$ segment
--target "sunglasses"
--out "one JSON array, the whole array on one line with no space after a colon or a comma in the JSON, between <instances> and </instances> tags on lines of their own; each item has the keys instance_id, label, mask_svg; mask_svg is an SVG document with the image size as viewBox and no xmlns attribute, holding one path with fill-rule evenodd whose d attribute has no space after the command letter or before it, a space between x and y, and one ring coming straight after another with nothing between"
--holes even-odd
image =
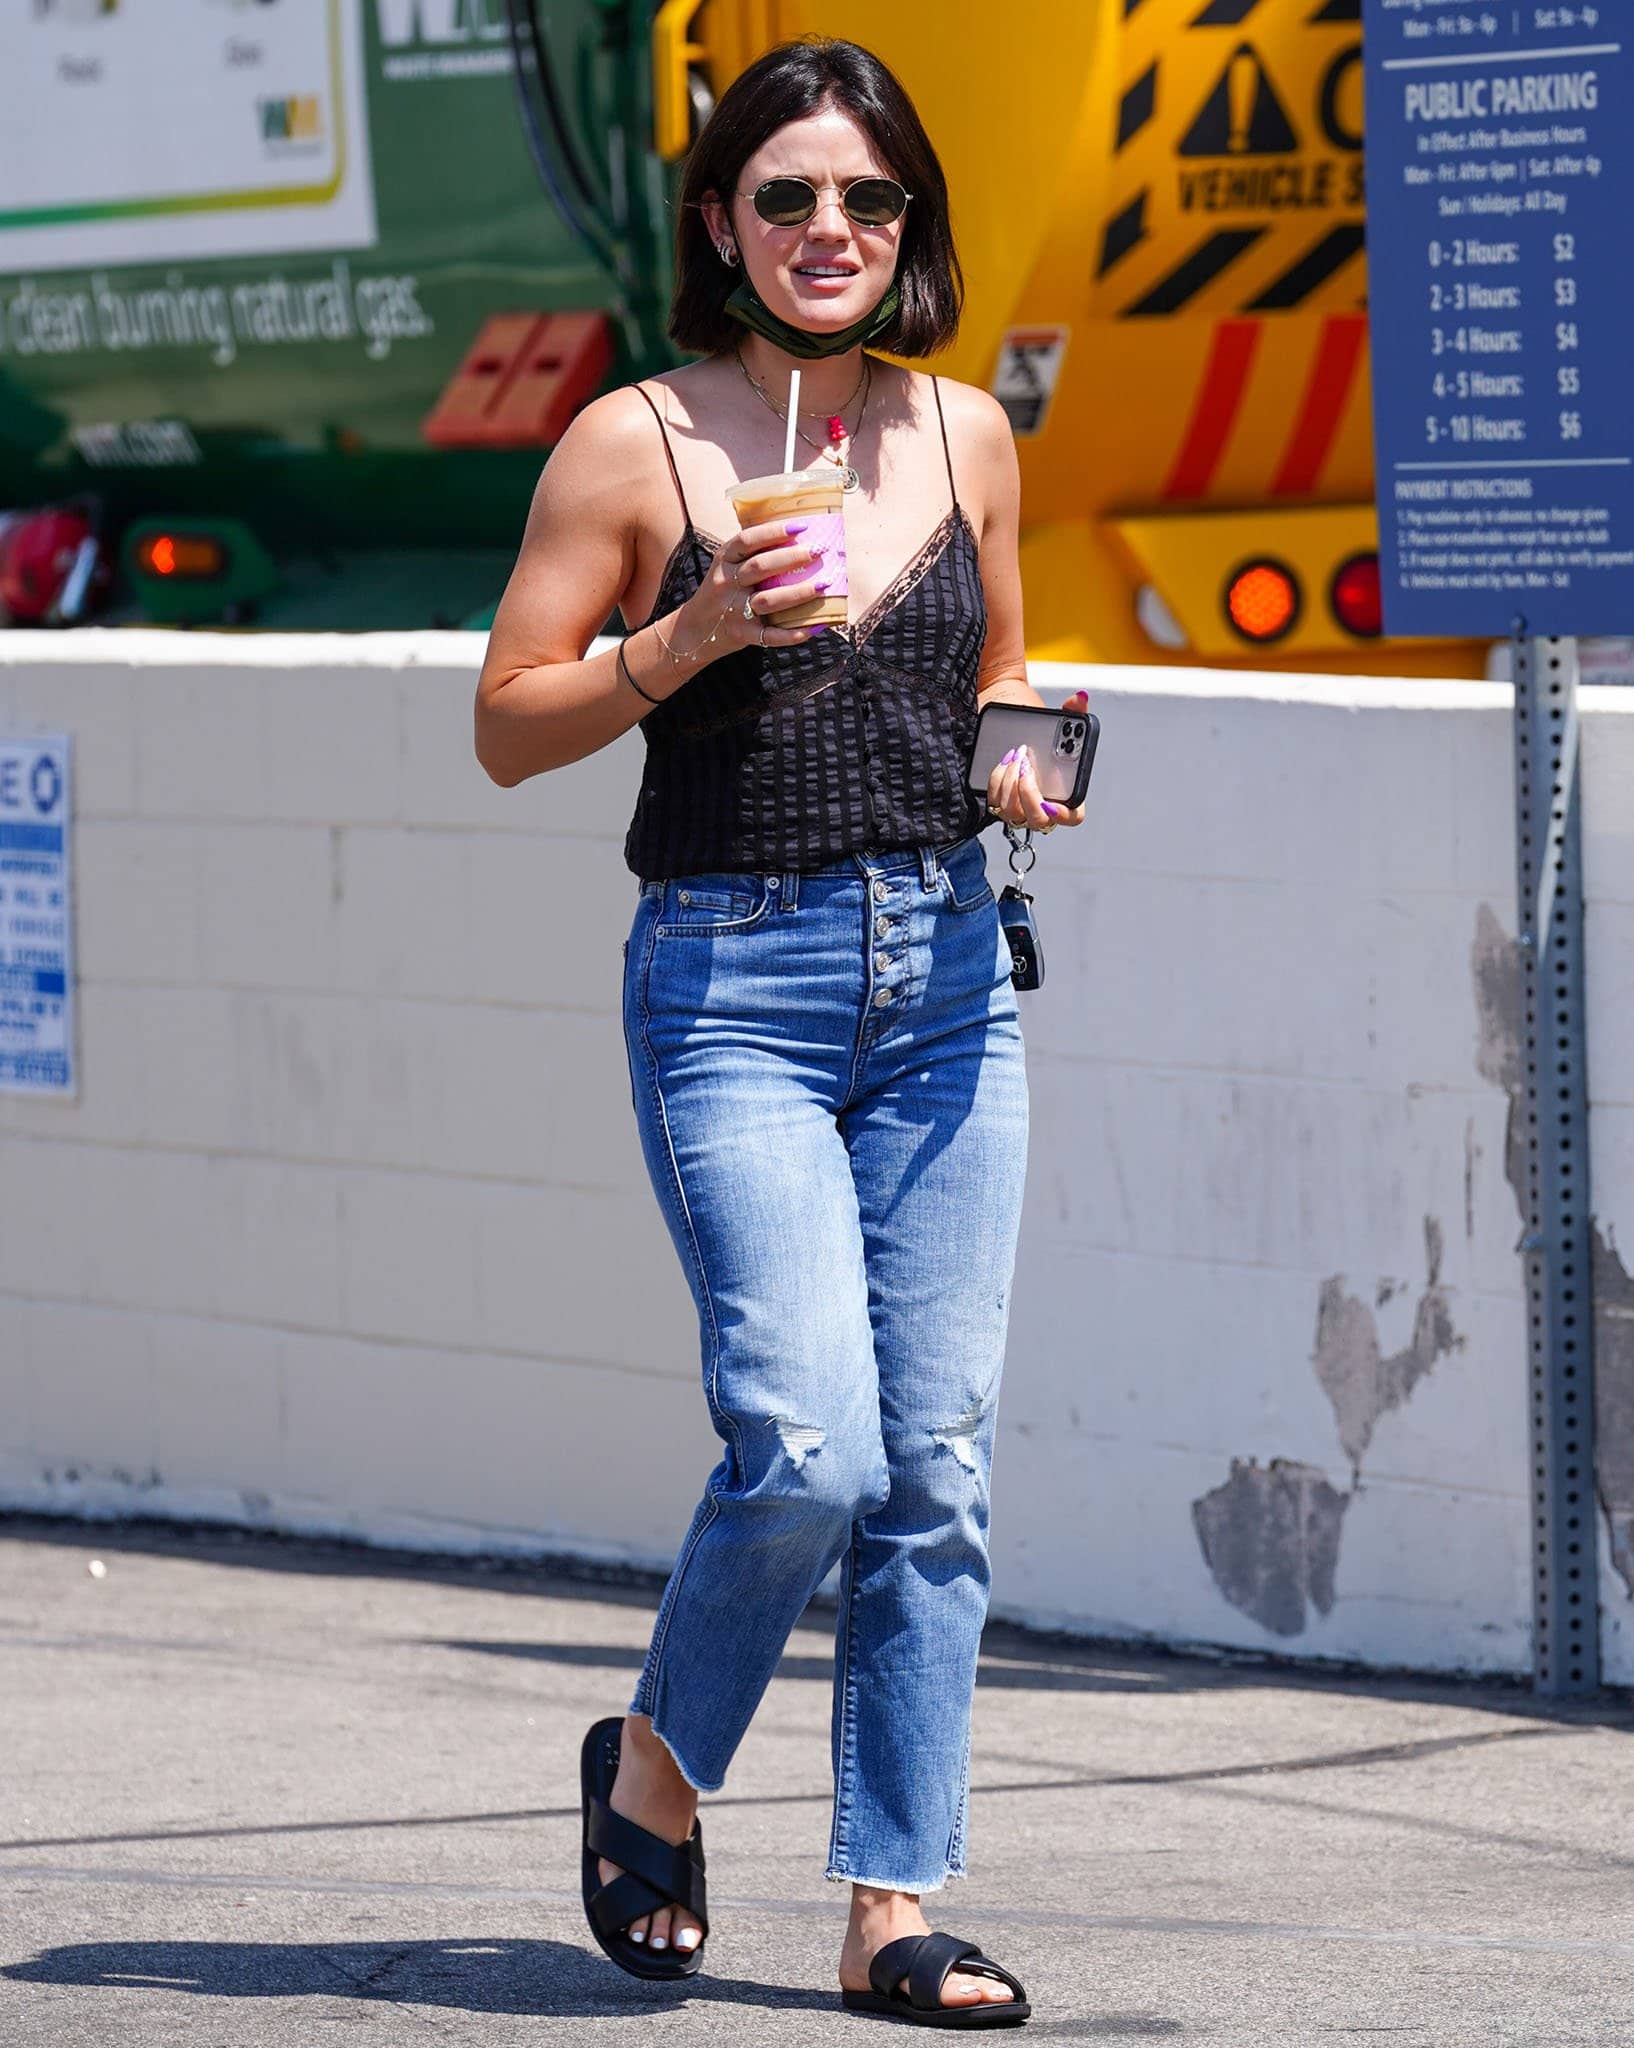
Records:
<instances>
[{"instance_id":1,"label":"sunglasses","mask_svg":"<svg viewBox=\"0 0 1634 2048\"><path fill-rule=\"evenodd\" d=\"M911 196L896 180L887 177L867 176L850 181L839 193L841 208L854 224L866 226L884 226L900 218ZM797 176L779 176L763 182L753 191L752 202L758 215L770 225L791 226L810 221L816 210L820 193L808 180Z\"/></svg>"}]
</instances>

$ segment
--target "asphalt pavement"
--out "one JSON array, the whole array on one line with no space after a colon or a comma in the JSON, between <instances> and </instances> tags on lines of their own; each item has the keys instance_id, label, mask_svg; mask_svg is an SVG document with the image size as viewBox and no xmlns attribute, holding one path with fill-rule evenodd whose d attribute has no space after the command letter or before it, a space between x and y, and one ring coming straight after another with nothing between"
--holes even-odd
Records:
<instances>
[{"instance_id":1,"label":"asphalt pavement","mask_svg":"<svg viewBox=\"0 0 1634 2048\"><path fill-rule=\"evenodd\" d=\"M705 1970L683 1987L645 1985L618 1972L592 1944L579 1909L577 1751L586 1724L625 1706L656 1609L657 1587L530 1566L472 1564L234 1534L0 1520L0 2042L7 2048L351 2048L351 2044L823 2044L906 2038L838 2007L835 1976L846 1890L823 1879L831 1794L828 1740L832 1613L809 1613L720 1794L703 1803L713 1927ZM986 1638L976 1708L969 1879L926 1898L932 1923L979 1941L1027 1984L1036 2015L1016 2041L1302 2043L1377 2037L1397 2045L1625 2043L1634 2038L1634 1706L1625 1698L1554 1709L1519 1687L1384 1679L1071 1643L995 1627Z\"/></svg>"}]
</instances>

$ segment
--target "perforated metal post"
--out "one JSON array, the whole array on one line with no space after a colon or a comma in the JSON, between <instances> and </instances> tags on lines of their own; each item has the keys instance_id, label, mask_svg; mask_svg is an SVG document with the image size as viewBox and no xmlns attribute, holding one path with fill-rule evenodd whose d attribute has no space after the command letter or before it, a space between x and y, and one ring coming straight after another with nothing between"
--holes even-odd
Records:
<instances>
[{"instance_id":1,"label":"perforated metal post","mask_svg":"<svg viewBox=\"0 0 1634 2048\"><path fill-rule=\"evenodd\" d=\"M1522 1036L1527 1227L1522 1241L1528 1321L1533 1528L1534 1685L1541 1694L1562 1696L1596 1691L1600 1683L1594 1421L1593 1324L1580 812L1578 796L1577 650L1572 638L1528 638L1521 629L1512 643L1518 906L1523 980Z\"/></svg>"}]
</instances>

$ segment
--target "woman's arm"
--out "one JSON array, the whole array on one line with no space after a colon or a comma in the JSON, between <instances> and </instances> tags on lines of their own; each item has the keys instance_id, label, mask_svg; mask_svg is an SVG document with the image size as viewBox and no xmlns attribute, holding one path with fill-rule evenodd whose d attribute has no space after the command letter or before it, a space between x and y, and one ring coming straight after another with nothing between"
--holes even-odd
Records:
<instances>
[{"instance_id":1,"label":"woman's arm","mask_svg":"<svg viewBox=\"0 0 1634 2048\"><path fill-rule=\"evenodd\" d=\"M996 399L974 386L963 386L974 463L966 460L965 471L981 479L982 523L980 537L980 565L989 622L977 682L978 704L996 701L1041 705L1043 701L1027 680L1021 575L1019 565L1020 475L1016 448L1008 417Z\"/></svg>"},{"instance_id":2,"label":"woman's arm","mask_svg":"<svg viewBox=\"0 0 1634 2048\"><path fill-rule=\"evenodd\" d=\"M504 788L586 757L620 737L653 708L619 669L618 648L584 659L584 652L629 586L635 569L639 510L661 458L655 421L640 394L625 386L596 399L577 414L550 456L536 488L517 562L496 613L475 697L475 752L487 774ZM762 635L762 621L813 596L810 582L786 585L759 598L755 621L742 619L742 596L765 577L810 563L811 550L789 542L780 525L752 527L736 538L683 606L627 637L622 651L630 677L653 699L664 700L708 663ZM808 632L766 624L761 645L797 644ZM659 627L681 661L672 661L658 638Z\"/></svg>"},{"instance_id":3,"label":"woman's arm","mask_svg":"<svg viewBox=\"0 0 1634 2048\"><path fill-rule=\"evenodd\" d=\"M977 679L977 706L996 701L1044 707L1044 700L1027 680L1021 575L1019 565L1020 472L1013 434L1006 414L995 398L973 386L960 386L970 422L966 444L975 456L974 473L982 479L983 518L980 536L980 565L989 625ZM996 768L988 789L989 807L1013 824L1081 823L1084 807L1048 806L1029 785L1030 763L1013 762ZM1087 693L1079 690L1066 700L1068 709L1086 708Z\"/></svg>"}]
</instances>

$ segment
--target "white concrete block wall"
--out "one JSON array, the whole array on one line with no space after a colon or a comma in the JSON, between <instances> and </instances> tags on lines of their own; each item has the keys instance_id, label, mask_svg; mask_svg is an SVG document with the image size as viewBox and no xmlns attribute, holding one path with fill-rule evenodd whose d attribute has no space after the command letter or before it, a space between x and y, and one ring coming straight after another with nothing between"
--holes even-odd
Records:
<instances>
[{"instance_id":1,"label":"white concrete block wall","mask_svg":"<svg viewBox=\"0 0 1634 2048\"><path fill-rule=\"evenodd\" d=\"M461 635L296 639L94 633L0 638L0 728L75 734L82 1095L71 1105L0 1096L0 1503L86 1512L148 1510L439 1546L558 1550L667 1566L717 1449L698 1391L696 1321L635 1142L619 1013L620 946L635 900L620 848L639 772L639 738L515 792L493 789L469 751L476 644ZM994 1486L995 1611L1067 1627L1433 1667L1524 1669L1530 1619L1525 1380L1514 1197L1506 1181L1502 993L1514 923L1507 692L1496 686L1051 668L1034 678L1048 693L1088 682L1105 725L1090 825L1047 844L1036 877L1049 980L1024 1003L1035 1129ZM1634 701L1598 690L1583 705L1596 1214L1614 1279L1634 1254ZM1610 1675L1634 1682L1634 1610L1607 1543L1605 1641ZM1608 1386L1634 1414L1634 1293L1607 1333Z\"/></svg>"}]
</instances>

